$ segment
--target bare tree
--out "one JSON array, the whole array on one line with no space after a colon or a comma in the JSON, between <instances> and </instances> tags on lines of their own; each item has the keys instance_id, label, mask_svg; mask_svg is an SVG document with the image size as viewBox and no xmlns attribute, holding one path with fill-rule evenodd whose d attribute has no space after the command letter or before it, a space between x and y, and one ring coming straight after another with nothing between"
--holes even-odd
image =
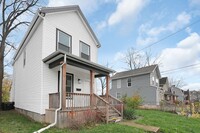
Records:
<instances>
[{"instance_id":1,"label":"bare tree","mask_svg":"<svg viewBox=\"0 0 200 133\"><path fill-rule=\"evenodd\" d=\"M129 48L126 53L125 56L125 61L124 61L127 65L128 69L131 70L143 67L148 66L155 64L161 64L160 60L159 62L159 57L161 56L153 57L152 51L151 53L151 50L147 51L144 53L138 52L133 48Z\"/></svg>"},{"instance_id":2,"label":"bare tree","mask_svg":"<svg viewBox=\"0 0 200 133\"><path fill-rule=\"evenodd\" d=\"M173 85L178 88L181 88L186 85L186 84L183 79L184 78L176 78L176 79L172 77L167 78L169 79L169 86L173 86Z\"/></svg>"},{"instance_id":3,"label":"bare tree","mask_svg":"<svg viewBox=\"0 0 200 133\"><path fill-rule=\"evenodd\" d=\"M106 87L106 77L99 77L98 80L99 78L101 89L101 95L103 96L104 95L104 91ZM109 67L109 63L107 62L108 63L104 66Z\"/></svg>"},{"instance_id":4,"label":"bare tree","mask_svg":"<svg viewBox=\"0 0 200 133\"><path fill-rule=\"evenodd\" d=\"M20 17L27 13L33 13L33 9L36 7L39 0L0 0L1 11L0 28L0 106L2 102L2 86L4 70L4 65L5 67L4 61L5 57L12 49L16 49L14 45L10 42L9 37L9 35L14 34L14 32L19 26L24 25L28 25L29 23L28 21L24 20L20 20ZM11 48L6 51L7 50L5 50L7 46ZM1 109L1 105L0 107Z\"/></svg>"}]
</instances>

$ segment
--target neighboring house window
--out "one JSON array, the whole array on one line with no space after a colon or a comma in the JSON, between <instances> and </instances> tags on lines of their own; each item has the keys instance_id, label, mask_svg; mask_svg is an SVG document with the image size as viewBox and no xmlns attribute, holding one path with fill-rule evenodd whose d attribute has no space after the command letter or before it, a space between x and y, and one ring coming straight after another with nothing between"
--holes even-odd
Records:
<instances>
[{"instance_id":1,"label":"neighboring house window","mask_svg":"<svg viewBox=\"0 0 200 133\"><path fill-rule=\"evenodd\" d=\"M117 99L121 99L122 96L120 95L122 94L117 92L116 95Z\"/></svg>"},{"instance_id":2,"label":"neighboring house window","mask_svg":"<svg viewBox=\"0 0 200 133\"><path fill-rule=\"evenodd\" d=\"M67 52L71 53L71 36L64 32L59 30L57 30L57 49Z\"/></svg>"},{"instance_id":3,"label":"neighboring house window","mask_svg":"<svg viewBox=\"0 0 200 133\"><path fill-rule=\"evenodd\" d=\"M80 42L80 56L85 59L90 60L90 46L87 44L81 41Z\"/></svg>"},{"instance_id":4,"label":"neighboring house window","mask_svg":"<svg viewBox=\"0 0 200 133\"><path fill-rule=\"evenodd\" d=\"M156 81L156 86L158 86L159 82L157 78Z\"/></svg>"},{"instance_id":5,"label":"neighboring house window","mask_svg":"<svg viewBox=\"0 0 200 133\"><path fill-rule=\"evenodd\" d=\"M128 87L131 86L131 78L128 78L127 81L127 85Z\"/></svg>"},{"instance_id":6,"label":"neighboring house window","mask_svg":"<svg viewBox=\"0 0 200 133\"><path fill-rule=\"evenodd\" d=\"M152 77L152 85L156 84L155 83L155 79L153 75Z\"/></svg>"},{"instance_id":7,"label":"neighboring house window","mask_svg":"<svg viewBox=\"0 0 200 133\"><path fill-rule=\"evenodd\" d=\"M117 88L121 88L121 80L117 80Z\"/></svg>"},{"instance_id":8,"label":"neighboring house window","mask_svg":"<svg viewBox=\"0 0 200 133\"><path fill-rule=\"evenodd\" d=\"M26 50L24 50L23 55L23 67L25 67L26 63Z\"/></svg>"}]
</instances>

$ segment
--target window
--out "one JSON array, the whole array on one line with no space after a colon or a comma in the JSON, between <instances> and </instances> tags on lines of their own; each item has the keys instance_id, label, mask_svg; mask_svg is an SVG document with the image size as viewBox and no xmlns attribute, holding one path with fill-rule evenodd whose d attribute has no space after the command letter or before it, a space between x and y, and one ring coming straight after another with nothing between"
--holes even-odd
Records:
<instances>
[{"instance_id":1,"label":"window","mask_svg":"<svg viewBox=\"0 0 200 133\"><path fill-rule=\"evenodd\" d=\"M128 87L131 86L131 78L128 78L127 81L127 85Z\"/></svg>"},{"instance_id":2,"label":"window","mask_svg":"<svg viewBox=\"0 0 200 133\"><path fill-rule=\"evenodd\" d=\"M116 95L117 99L121 99L121 93L116 93Z\"/></svg>"},{"instance_id":3,"label":"window","mask_svg":"<svg viewBox=\"0 0 200 133\"><path fill-rule=\"evenodd\" d=\"M26 50L24 48L23 57L23 67L25 67L26 63Z\"/></svg>"},{"instance_id":4,"label":"window","mask_svg":"<svg viewBox=\"0 0 200 133\"><path fill-rule=\"evenodd\" d=\"M121 80L117 80L117 88L121 88Z\"/></svg>"},{"instance_id":5,"label":"window","mask_svg":"<svg viewBox=\"0 0 200 133\"><path fill-rule=\"evenodd\" d=\"M71 36L66 33L62 32L64 31L57 30L57 49L62 50L66 52L72 53L71 52Z\"/></svg>"},{"instance_id":6,"label":"window","mask_svg":"<svg viewBox=\"0 0 200 133\"><path fill-rule=\"evenodd\" d=\"M158 86L159 82L157 78L156 81L156 86Z\"/></svg>"},{"instance_id":7,"label":"window","mask_svg":"<svg viewBox=\"0 0 200 133\"><path fill-rule=\"evenodd\" d=\"M85 59L90 60L90 46L87 44L81 41L80 42L80 56Z\"/></svg>"},{"instance_id":8,"label":"window","mask_svg":"<svg viewBox=\"0 0 200 133\"><path fill-rule=\"evenodd\" d=\"M156 84L155 83L155 79L153 75L152 77L152 85Z\"/></svg>"}]
</instances>

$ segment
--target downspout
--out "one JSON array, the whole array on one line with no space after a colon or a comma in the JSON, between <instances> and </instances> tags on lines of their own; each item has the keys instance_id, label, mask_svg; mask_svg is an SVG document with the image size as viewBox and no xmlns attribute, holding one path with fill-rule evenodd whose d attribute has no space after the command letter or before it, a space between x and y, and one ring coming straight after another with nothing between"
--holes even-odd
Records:
<instances>
[{"instance_id":1,"label":"downspout","mask_svg":"<svg viewBox=\"0 0 200 133\"><path fill-rule=\"evenodd\" d=\"M59 109L58 107L55 111L55 118L54 123L51 124L46 127L42 128L37 131L33 132L34 133L40 133L56 125L57 123L57 115L59 110L61 110L62 95L62 87L61 89L62 84L62 80L61 80L60 80L59 91L60 92L59 95ZM61 74L62 72L62 67L66 62L66 53L64 56L64 61L60 66L60 72ZM60 73L60 79L62 78L62 76Z\"/></svg>"}]
</instances>

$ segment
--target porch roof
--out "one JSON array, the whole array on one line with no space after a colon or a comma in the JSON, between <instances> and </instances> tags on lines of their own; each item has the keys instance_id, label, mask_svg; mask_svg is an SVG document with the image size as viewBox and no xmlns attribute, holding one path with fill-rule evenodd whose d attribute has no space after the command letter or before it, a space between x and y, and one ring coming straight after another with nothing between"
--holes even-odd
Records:
<instances>
[{"instance_id":1,"label":"porch roof","mask_svg":"<svg viewBox=\"0 0 200 133\"><path fill-rule=\"evenodd\" d=\"M75 55L69 54L71 53L67 53L60 51L56 51L54 52L48 56L43 59L43 62L49 65L50 70L51 69L55 67L60 65L60 62L64 61L64 54L66 54L66 60L67 64L81 68L88 70L92 70L100 74L95 76L98 77L109 75L107 74L112 73L116 72L113 70L98 64L87 60L79 57Z\"/></svg>"}]
</instances>

